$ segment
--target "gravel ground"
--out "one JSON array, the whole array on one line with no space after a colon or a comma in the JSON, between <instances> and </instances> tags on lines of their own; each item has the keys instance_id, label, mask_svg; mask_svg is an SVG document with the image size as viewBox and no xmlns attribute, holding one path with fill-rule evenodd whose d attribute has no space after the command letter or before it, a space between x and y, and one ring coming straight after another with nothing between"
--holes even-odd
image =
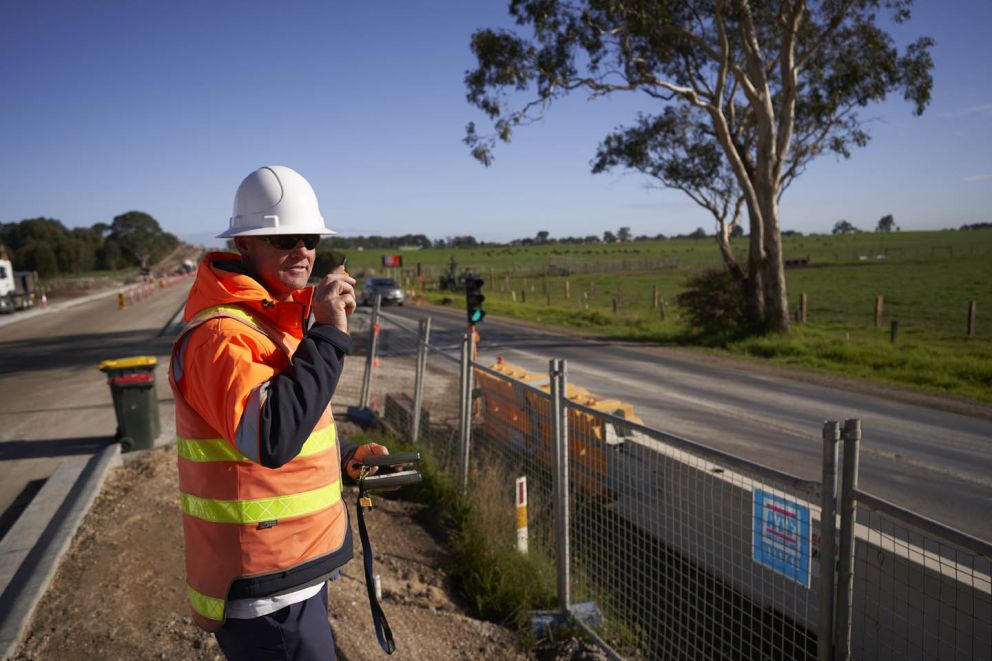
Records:
<instances>
[{"instance_id":1,"label":"gravel ground","mask_svg":"<svg viewBox=\"0 0 992 661\"><path fill-rule=\"evenodd\" d=\"M188 614L184 596L184 573L175 448L169 445L133 457L112 472L96 502L82 524L47 593L43 597L15 659L223 659L213 637L196 628ZM452 563L442 536L425 527L424 505L378 497L375 510L366 519L376 554L376 570L381 576L384 609L392 627L398 649L391 659L592 659L605 658L577 640L527 650L520 635L498 624L473 619L459 602L447 571ZM330 620L336 634L339 658L353 660L386 658L375 640L365 587L356 528L356 559L349 563L338 580L329 583ZM356 492L350 486L344 496L352 509Z\"/></svg>"}]
</instances>

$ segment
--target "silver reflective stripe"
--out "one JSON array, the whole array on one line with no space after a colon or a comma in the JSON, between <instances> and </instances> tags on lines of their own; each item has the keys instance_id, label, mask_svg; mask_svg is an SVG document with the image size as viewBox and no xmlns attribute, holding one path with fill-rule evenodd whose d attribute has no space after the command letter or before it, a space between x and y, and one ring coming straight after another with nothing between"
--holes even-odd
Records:
<instances>
[{"instance_id":1,"label":"silver reflective stripe","mask_svg":"<svg viewBox=\"0 0 992 661\"><path fill-rule=\"evenodd\" d=\"M252 389L241 417L234 439L238 449L243 455L255 463L259 463L259 441L260 437L259 424L261 409L266 399L270 385L268 381Z\"/></svg>"},{"instance_id":2,"label":"silver reflective stripe","mask_svg":"<svg viewBox=\"0 0 992 661\"><path fill-rule=\"evenodd\" d=\"M170 367L173 379L177 384L182 379L184 372L184 365L185 351L190 337L190 333L186 333L180 338L178 346L174 350Z\"/></svg>"}]
</instances>

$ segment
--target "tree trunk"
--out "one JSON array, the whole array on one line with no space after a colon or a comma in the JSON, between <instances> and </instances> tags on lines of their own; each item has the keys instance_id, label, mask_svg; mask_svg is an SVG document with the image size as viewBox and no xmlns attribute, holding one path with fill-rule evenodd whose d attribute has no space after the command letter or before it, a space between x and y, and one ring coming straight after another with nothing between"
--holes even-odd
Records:
<instances>
[{"instance_id":1,"label":"tree trunk","mask_svg":"<svg viewBox=\"0 0 992 661\"><path fill-rule=\"evenodd\" d=\"M746 306L747 322L751 329L759 329L764 327L765 305L765 292L763 284L764 279L762 265L764 261L762 240L763 230L760 225L760 215L753 213L748 209L750 232L749 251L747 263L747 276L744 286L744 291Z\"/></svg>"},{"instance_id":2,"label":"tree trunk","mask_svg":"<svg viewBox=\"0 0 992 661\"><path fill-rule=\"evenodd\" d=\"M737 280L742 282L747 277L737 260L729 241L729 228L725 225L723 225L717 235L717 240L723 259L728 270L733 276Z\"/></svg>"},{"instance_id":3,"label":"tree trunk","mask_svg":"<svg viewBox=\"0 0 992 661\"><path fill-rule=\"evenodd\" d=\"M766 190L758 190L759 197L762 201L762 215L764 222L764 259L762 265L762 280L764 311L764 328L771 332L788 333L790 326L788 303L780 229L779 227L777 197L771 186Z\"/></svg>"},{"instance_id":4,"label":"tree trunk","mask_svg":"<svg viewBox=\"0 0 992 661\"><path fill-rule=\"evenodd\" d=\"M729 243L729 228L725 223L721 223L721 227L717 235L717 240L726 268L740 288L740 292L745 302L746 321L751 328L758 328L761 324L761 310L763 306L763 292L760 287L755 287L756 282L761 283L760 274L746 272L737 260ZM747 264L749 270L754 261L749 258Z\"/></svg>"}]
</instances>

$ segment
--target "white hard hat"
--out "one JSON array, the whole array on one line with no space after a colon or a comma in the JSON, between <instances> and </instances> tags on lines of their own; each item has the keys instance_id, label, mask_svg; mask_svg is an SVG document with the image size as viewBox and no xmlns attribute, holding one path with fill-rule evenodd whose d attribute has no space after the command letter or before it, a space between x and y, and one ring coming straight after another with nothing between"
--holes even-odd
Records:
<instances>
[{"instance_id":1,"label":"white hard hat","mask_svg":"<svg viewBox=\"0 0 992 661\"><path fill-rule=\"evenodd\" d=\"M243 180L235 195L234 206L228 229L217 237L226 238L238 236L261 236L287 234L309 234L332 235L337 233L326 227L319 210L316 194L305 178L292 169L284 166L265 166L255 171Z\"/></svg>"}]
</instances>

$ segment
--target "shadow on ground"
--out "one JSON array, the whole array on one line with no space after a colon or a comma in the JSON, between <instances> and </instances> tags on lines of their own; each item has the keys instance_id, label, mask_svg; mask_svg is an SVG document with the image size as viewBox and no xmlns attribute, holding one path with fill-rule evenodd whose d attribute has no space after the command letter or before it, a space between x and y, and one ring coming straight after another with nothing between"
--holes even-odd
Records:
<instances>
[{"instance_id":1,"label":"shadow on ground","mask_svg":"<svg viewBox=\"0 0 992 661\"><path fill-rule=\"evenodd\" d=\"M158 337L155 331L143 329L138 331L66 335L44 338L30 338L0 343L0 373L32 372L90 365L95 368L104 359L141 355L166 356L170 354L174 338L170 336Z\"/></svg>"},{"instance_id":2,"label":"shadow on ground","mask_svg":"<svg viewBox=\"0 0 992 661\"><path fill-rule=\"evenodd\" d=\"M17 440L0 442L0 461L37 458L45 458L76 455L90 455L95 454L114 441L113 436L94 436L87 437L41 440Z\"/></svg>"}]
</instances>

